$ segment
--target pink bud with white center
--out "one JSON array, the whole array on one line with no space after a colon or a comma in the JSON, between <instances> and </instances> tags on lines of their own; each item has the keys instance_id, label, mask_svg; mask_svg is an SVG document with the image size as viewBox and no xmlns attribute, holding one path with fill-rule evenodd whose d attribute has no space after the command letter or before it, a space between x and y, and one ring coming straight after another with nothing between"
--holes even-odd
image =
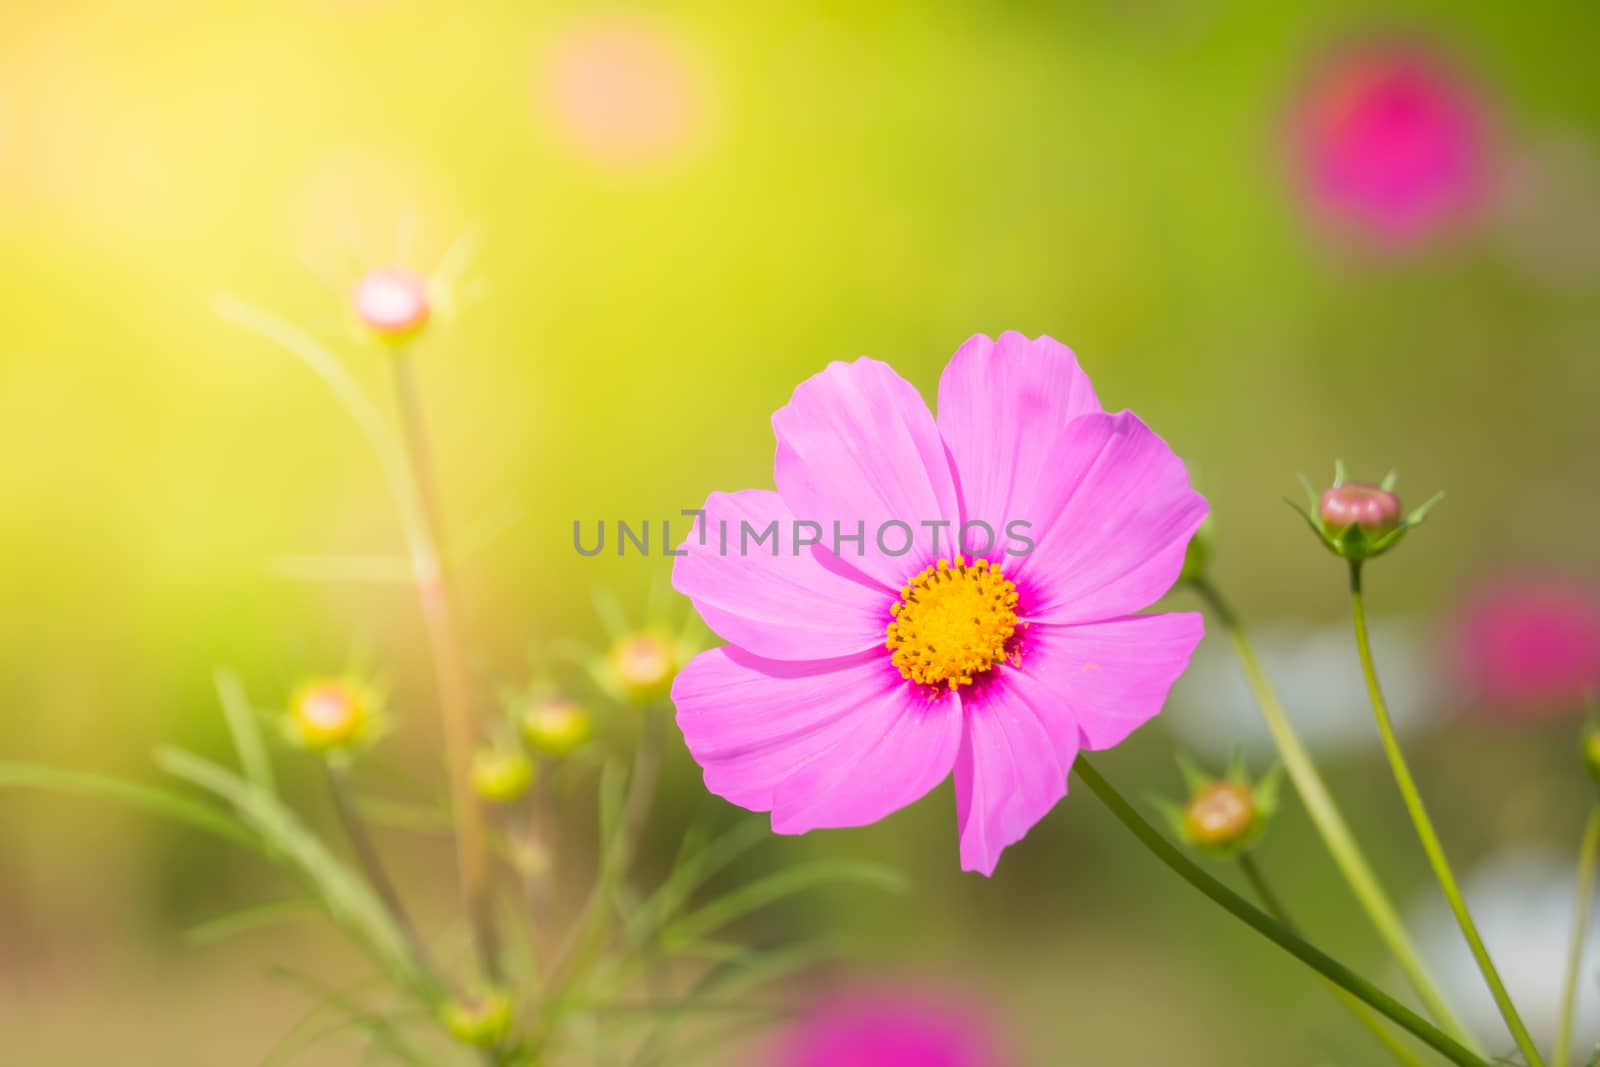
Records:
<instances>
[{"instance_id":1,"label":"pink bud with white center","mask_svg":"<svg viewBox=\"0 0 1600 1067\"><path fill-rule=\"evenodd\" d=\"M1359 483L1345 483L1328 488L1321 494L1319 513L1324 524L1335 530L1343 530L1357 525L1370 533L1383 533L1395 529L1400 524L1401 512L1399 499L1394 493L1377 486Z\"/></svg>"},{"instance_id":2,"label":"pink bud with white center","mask_svg":"<svg viewBox=\"0 0 1600 1067\"><path fill-rule=\"evenodd\" d=\"M361 324L381 339L392 342L404 341L416 335L426 325L431 313L427 281L419 276L403 269L385 268L370 271L357 284L353 298L354 309Z\"/></svg>"},{"instance_id":3,"label":"pink bud with white center","mask_svg":"<svg viewBox=\"0 0 1600 1067\"><path fill-rule=\"evenodd\" d=\"M312 679L299 687L291 697L285 725L286 734L294 744L315 751L329 751L347 749L369 738L381 714L379 696L363 683L345 678Z\"/></svg>"}]
</instances>

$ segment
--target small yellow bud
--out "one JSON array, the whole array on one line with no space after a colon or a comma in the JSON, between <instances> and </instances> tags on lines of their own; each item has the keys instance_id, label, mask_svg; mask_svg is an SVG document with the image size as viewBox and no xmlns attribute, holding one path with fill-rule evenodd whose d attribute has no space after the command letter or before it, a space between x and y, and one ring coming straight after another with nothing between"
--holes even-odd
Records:
<instances>
[{"instance_id":1,"label":"small yellow bud","mask_svg":"<svg viewBox=\"0 0 1600 1067\"><path fill-rule=\"evenodd\" d=\"M478 750L474 755L471 767L471 780L474 790L484 799L497 803L507 803L515 800L526 792L534 778L534 766L525 754L518 750L495 747L486 747Z\"/></svg>"},{"instance_id":2,"label":"small yellow bud","mask_svg":"<svg viewBox=\"0 0 1600 1067\"><path fill-rule=\"evenodd\" d=\"M530 747L537 752L556 759L564 758L589 739L592 733L592 724L588 713L570 701L557 698L534 701L520 715L520 725L523 736Z\"/></svg>"},{"instance_id":3,"label":"small yellow bud","mask_svg":"<svg viewBox=\"0 0 1600 1067\"><path fill-rule=\"evenodd\" d=\"M610 655L610 665L618 681L629 697L642 703L664 696L669 690L678 666L674 647L670 641L654 633L641 632L623 639L613 646Z\"/></svg>"},{"instance_id":4,"label":"small yellow bud","mask_svg":"<svg viewBox=\"0 0 1600 1067\"><path fill-rule=\"evenodd\" d=\"M459 999L449 1000L440 1006L440 1019L447 1031L457 1040L467 1045L480 1048L492 1048L502 1043L510 1031L512 1020L512 1001L504 991L496 989L483 989Z\"/></svg>"},{"instance_id":5,"label":"small yellow bud","mask_svg":"<svg viewBox=\"0 0 1600 1067\"><path fill-rule=\"evenodd\" d=\"M291 741L314 752L347 748L360 741L368 734L377 713L376 700L368 688L360 683L345 679L317 679L307 682L297 689L291 698L285 730Z\"/></svg>"},{"instance_id":6,"label":"small yellow bud","mask_svg":"<svg viewBox=\"0 0 1600 1067\"><path fill-rule=\"evenodd\" d=\"M1193 843L1206 848L1224 848L1241 840L1255 828L1257 815L1255 799L1249 786L1234 781L1220 780L1212 783L1194 796L1183 810L1184 836Z\"/></svg>"}]
</instances>

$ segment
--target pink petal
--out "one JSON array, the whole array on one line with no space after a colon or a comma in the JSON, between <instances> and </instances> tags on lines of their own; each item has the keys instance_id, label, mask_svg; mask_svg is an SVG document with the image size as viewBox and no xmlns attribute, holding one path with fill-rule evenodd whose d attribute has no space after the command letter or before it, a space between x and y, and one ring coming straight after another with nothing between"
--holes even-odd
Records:
<instances>
[{"instance_id":1,"label":"pink petal","mask_svg":"<svg viewBox=\"0 0 1600 1067\"><path fill-rule=\"evenodd\" d=\"M962 739L962 720L959 697L945 689L931 695L910 685L891 670L884 673L889 684L875 703L851 717L852 735L835 748L810 761L776 786L773 814L773 831L783 834L798 834L814 829L869 825L921 798L949 777Z\"/></svg>"},{"instance_id":2,"label":"pink petal","mask_svg":"<svg viewBox=\"0 0 1600 1067\"><path fill-rule=\"evenodd\" d=\"M675 561L672 586L691 599L706 624L725 639L758 656L786 660L818 660L848 655L883 645L894 594L865 580L827 569L809 546L796 549L794 517L775 491L749 490L711 495L697 524L679 550L689 553ZM810 532L801 530L800 540L810 540Z\"/></svg>"},{"instance_id":3,"label":"pink petal","mask_svg":"<svg viewBox=\"0 0 1600 1067\"><path fill-rule=\"evenodd\" d=\"M937 424L957 471L964 520L983 520L995 531L995 548L985 554L997 560L1004 545L1004 523L1015 518L1025 518L1023 511L1051 458L1046 444L1055 440L1073 418L1102 411L1092 386L1070 349L1046 335L1034 340L1009 330L996 341L979 334L961 346L945 368L939 385ZM976 550L985 534L975 527L967 544Z\"/></svg>"},{"instance_id":4,"label":"pink petal","mask_svg":"<svg viewBox=\"0 0 1600 1067\"><path fill-rule=\"evenodd\" d=\"M1075 622L1112 618L1142 610L1163 595L1180 575L1187 543L1206 515L1207 502L1190 487L1185 465L1160 438L1132 413L1084 415L1075 420L1048 450L1046 471L1031 502L1034 548L1007 568L1024 593L1023 608L1029 618L1053 622Z\"/></svg>"},{"instance_id":5,"label":"pink petal","mask_svg":"<svg viewBox=\"0 0 1600 1067\"><path fill-rule=\"evenodd\" d=\"M865 825L920 798L949 774L960 741L961 719L958 700L952 695L930 702L913 692L878 651L843 659L805 663L764 660L727 645L699 655L678 675L672 691L679 725L710 791L750 810L772 811L775 832L802 833L813 828Z\"/></svg>"},{"instance_id":6,"label":"pink petal","mask_svg":"<svg viewBox=\"0 0 1600 1067\"><path fill-rule=\"evenodd\" d=\"M1007 689L1021 697L1046 725L1059 747L1066 743L1061 733L1070 726L1076 728L1080 746L1092 751L1114 747L1160 711L1172 685L1186 668L1192 651L1204 634L1203 617L1197 613L1175 613L1127 617L1088 624L1062 625L1036 622L1027 628L1021 648L1021 667L1005 669Z\"/></svg>"},{"instance_id":7,"label":"pink petal","mask_svg":"<svg viewBox=\"0 0 1600 1067\"><path fill-rule=\"evenodd\" d=\"M778 491L797 517L822 523L830 548L835 529L850 536L864 529L864 548L845 541L837 552L844 562L895 589L937 557L931 548L937 530L922 523L954 523L957 516L956 493L948 459L932 417L917 390L881 361L861 359L849 364L835 362L797 387L789 403L772 416L778 442L774 473ZM884 527L890 521L907 524L912 538L908 552L900 553L904 538L898 527Z\"/></svg>"},{"instance_id":8,"label":"pink petal","mask_svg":"<svg viewBox=\"0 0 1600 1067\"><path fill-rule=\"evenodd\" d=\"M1027 700L1010 688L1008 672L962 696L966 730L954 770L962 869L992 875L1002 850L1021 839L1066 794L1068 773L1078 750L1078 733L1066 709L1058 701L1037 713ZM1042 715L1057 728L1048 730Z\"/></svg>"}]
</instances>

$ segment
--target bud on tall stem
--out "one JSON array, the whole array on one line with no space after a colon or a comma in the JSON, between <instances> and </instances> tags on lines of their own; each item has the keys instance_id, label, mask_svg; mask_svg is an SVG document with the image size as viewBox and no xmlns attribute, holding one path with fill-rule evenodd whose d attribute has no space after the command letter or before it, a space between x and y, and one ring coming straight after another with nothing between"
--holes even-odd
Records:
<instances>
[{"instance_id":1,"label":"bud on tall stem","mask_svg":"<svg viewBox=\"0 0 1600 1067\"><path fill-rule=\"evenodd\" d=\"M395 351L392 362L410 473L420 505L421 521L413 539L413 566L434 663L446 743L452 806L455 819L459 874L481 970L492 980L499 980L501 970L490 895L490 876L482 807L472 787L472 762L476 732L464 657L455 621L453 597L441 552L440 512L410 353L402 348Z\"/></svg>"}]
</instances>

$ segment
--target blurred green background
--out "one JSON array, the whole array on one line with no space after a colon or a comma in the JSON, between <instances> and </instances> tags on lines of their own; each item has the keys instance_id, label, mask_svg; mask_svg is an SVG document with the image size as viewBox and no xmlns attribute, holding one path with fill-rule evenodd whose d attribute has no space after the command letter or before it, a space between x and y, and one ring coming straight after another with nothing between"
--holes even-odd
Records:
<instances>
[{"instance_id":1,"label":"blurred green background","mask_svg":"<svg viewBox=\"0 0 1600 1067\"><path fill-rule=\"evenodd\" d=\"M1300 469L1322 478L1336 455L1370 478L1396 466L1413 499L1444 486L1450 499L1370 583L1375 612L1438 622L1480 576L1525 566L1596 574L1600 273L1592 250L1543 269L1539 240L1596 233L1600 23L1587 3L1346 5L1120 0L1074 5L948 3L606 6L291 0L270 4L9 0L0 18L0 757L151 777L149 750L168 740L222 751L211 670L230 664L264 705L355 655L382 668L402 724L389 755L434 776L437 746L421 624L405 586L300 580L285 573L285 556L398 553L401 535L366 446L303 367L213 313L220 291L269 307L330 342L386 404L383 354L350 333L345 288L414 227L413 266L429 269L463 231L479 236L452 322L431 331L419 355L450 525L486 534L463 570L463 599L484 690L526 676L530 650L561 640L601 641L592 590L613 589L639 620L669 561L575 555L571 522L670 517L714 490L771 485L770 413L827 360L868 354L888 360L931 397L945 359L972 332L1050 333L1075 348L1108 408L1133 407L1186 458L1219 523L1215 571L1250 619L1341 620L1341 575L1282 504ZM1218 916L1133 849L1088 797L1073 797L1007 855L993 881L959 873L949 788L877 828L774 842L767 863L823 851L891 858L913 876L905 899L843 893L776 921L847 938L888 974L939 973L991 1006L1030 1064L1358 1065L1374 1054L1309 976ZM0 1059L20 1065L253 1063L305 1005L263 974L272 961L358 974L332 936L308 927L194 949L180 930L277 882L260 865L190 835L93 803L0 793ZM1425 37L1460 60L1491 104L1498 152L1558 142L1586 161L1552 225L1510 241L1496 223L1410 254L1370 254L1329 241L1303 218L1281 144L1297 88L1325 48L1349 35L1389 26ZM1412 742L1424 788L1463 868L1515 841L1574 848L1587 789L1569 763L1571 720L1505 725L1445 715ZM1264 857L1307 926L1340 955L1381 976L1386 965L1294 803ZM1426 875L1377 754L1355 748L1329 768L1401 900L1427 895ZM1178 788L1159 724L1101 763L1131 795ZM673 748L658 853L706 801L687 754ZM443 916L451 894L437 846L398 836L388 842ZM355 1062L334 1045L303 1062Z\"/></svg>"}]
</instances>

